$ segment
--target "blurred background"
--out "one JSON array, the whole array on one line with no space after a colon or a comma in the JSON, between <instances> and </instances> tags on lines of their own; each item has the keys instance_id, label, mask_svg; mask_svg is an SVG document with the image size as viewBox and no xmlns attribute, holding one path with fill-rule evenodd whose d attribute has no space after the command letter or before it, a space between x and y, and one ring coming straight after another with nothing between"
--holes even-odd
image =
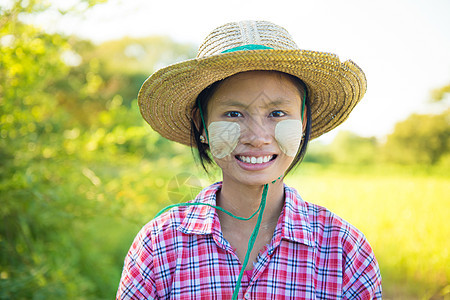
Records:
<instances>
[{"instance_id":1,"label":"blurred background","mask_svg":"<svg viewBox=\"0 0 450 300\"><path fill-rule=\"evenodd\" d=\"M145 79L158 68L195 56L202 39L214 28L227 22L246 19L265 19L286 27L302 49L337 53L342 61L351 58L365 71L368 81L368 92L346 122L336 130L312 142L304 161L287 179L288 184L298 189L304 199L327 207L363 231L374 249L381 268L385 299L450 299L450 78L450 1L355 1L236 1L216 2L198 1L44 0L0 0L0 299L111 299L115 296L125 256L138 230L166 205L190 200L204 187L220 179L219 170L212 168L207 175L197 164L189 148L160 138L141 118L136 101L137 92Z\"/></svg>"}]
</instances>

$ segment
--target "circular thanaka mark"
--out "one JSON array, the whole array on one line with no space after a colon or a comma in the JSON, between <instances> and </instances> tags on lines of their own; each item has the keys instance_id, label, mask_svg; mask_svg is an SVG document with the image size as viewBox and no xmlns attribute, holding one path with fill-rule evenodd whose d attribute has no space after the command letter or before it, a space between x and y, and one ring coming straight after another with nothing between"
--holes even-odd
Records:
<instances>
[{"instance_id":1,"label":"circular thanaka mark","mask_svg":"<svg viewBox=\"0 0 450 300\"><path fill-rule=\"evenodd\" d=\"M209 135L209 143L212 155L217 158L221 159L232 153L236 146L238 142L240 135L240 126L237 122L219 121L217 122L213 122L209 125L208 129Z\"/></svg>"},{"instance_id":2,"label":"circular thanaka mark","mask_svg":"<svg viewBox=\"0 0 450 300\"><path fill-rule=\"evenodd\" d=\"M281 150L288 156L294 157L297 153L301 142L302 132L302 122L299 120L295 120L289 119L291 120L285 120L281 121L276 125L275 130L275 138L277 141Z\"/></svg>"}]
</instances>

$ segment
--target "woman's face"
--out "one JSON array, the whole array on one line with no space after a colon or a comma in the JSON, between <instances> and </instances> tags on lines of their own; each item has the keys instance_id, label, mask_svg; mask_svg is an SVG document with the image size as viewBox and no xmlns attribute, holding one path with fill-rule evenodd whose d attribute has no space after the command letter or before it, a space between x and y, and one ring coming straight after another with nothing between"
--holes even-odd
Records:
<instances>
[{"instance_id":1,"label":"woman's face","mask_svg":"<svg viewBox=\"0 0 450 300\"><path fill-rule=\"evenodd\" d=\"M207 115L207 124L210 148L215 161L222 169L224 182L230 180L249 185L261 185L269 183L283 175L293 160L296 154L300 144L302 128L301 119L301 112L302 96L298 88L290 77L283 73L267 71L251 71L234 75L224 80L218 87L208 102Z\"/></svg>"}]
</instances>

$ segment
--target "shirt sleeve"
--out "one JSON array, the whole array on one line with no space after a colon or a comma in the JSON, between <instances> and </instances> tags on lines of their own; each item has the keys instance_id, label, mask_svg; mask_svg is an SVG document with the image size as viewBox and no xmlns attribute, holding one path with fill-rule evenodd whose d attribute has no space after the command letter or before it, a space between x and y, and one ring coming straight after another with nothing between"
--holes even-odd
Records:
<instances>
[{"instance_id":1,"label":"shirt sleeve","mask_svg":"<svg viewBox=\"0 0 450 300\"><path fill-rule=\"evenodd\" d=\"M356 238L348 238L344 244L344 252L346 252L343 281L343 299L359 299L363 300L376 299L382 299L381 276L378 264L376 260L372 249L363 235L359 234Z\"/></svg>"},{"instance_id":2,"label":"shirt sleeve","mask_svg":"<svg viewBox=\"0 0 450 300\"><path fill-rule=\"evenodd\" d=\"M150 240L142 230L135 239L125 259L124 265L121 278L116 296L116 300L135 299L157 299L156 291L156 287L153 275L153 266L152 262L153 258L150 244Z\"/></svg>"}]
</instances>

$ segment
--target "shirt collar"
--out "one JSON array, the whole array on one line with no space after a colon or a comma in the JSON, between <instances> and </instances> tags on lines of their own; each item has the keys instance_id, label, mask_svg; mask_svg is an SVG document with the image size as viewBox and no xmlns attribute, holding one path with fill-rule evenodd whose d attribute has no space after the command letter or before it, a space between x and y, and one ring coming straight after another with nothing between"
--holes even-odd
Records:
<instances>
[{"instance_id":1,"label":"shirt collar","mask_svg":"<svg viewBox=\"0 0 450 300\"><path fill-rule=\"evenodd\" d=\"M283 238L300 243L310 246L314 246L313 236L309 218L307 203L303 201L298 193L295 189L284 185L285 195L285 204L275 232L275 240ZM281 235L276 233L281 232Z\"/></svg>"},{"instance_id":2,"label":"shirt collar","mask_svg":"<svg viewBox=\"0 0 450 300\"><path fill-rule=\"evenodd\" d=\"M277 225L275 232L275 239L273 244L278 244L282 238L304 244L309 246L313 246L312 230L309 221L307 204L301 198L296 190L285 185L285 204ZM182 232L186 234L210 234L219 228L218 217L214 208L206 205L190 206L187 210L186 216L178 228ZM212 205L216 205L216 193L222 188L222 182L217 182L206 188L201 191L193 202L197 202Z\"/></svg>"},{"instance_id":3,"label":"shirt collar","mask_svg":"<svg viewBox=\"0 0 450 300\"><path fill-rule=\"evenodd\" d=\"M182 232L186 234L211 234L216 213L214 208L210 206L204 205L193 205L195 206L190 206L187 210L186 216L178 228ZM201 203L212 205L216 205L216 193L220 190L222 186L222 182L217 182L202 190L192 202L196 202Z\"/></svg>"}]
</instances>

